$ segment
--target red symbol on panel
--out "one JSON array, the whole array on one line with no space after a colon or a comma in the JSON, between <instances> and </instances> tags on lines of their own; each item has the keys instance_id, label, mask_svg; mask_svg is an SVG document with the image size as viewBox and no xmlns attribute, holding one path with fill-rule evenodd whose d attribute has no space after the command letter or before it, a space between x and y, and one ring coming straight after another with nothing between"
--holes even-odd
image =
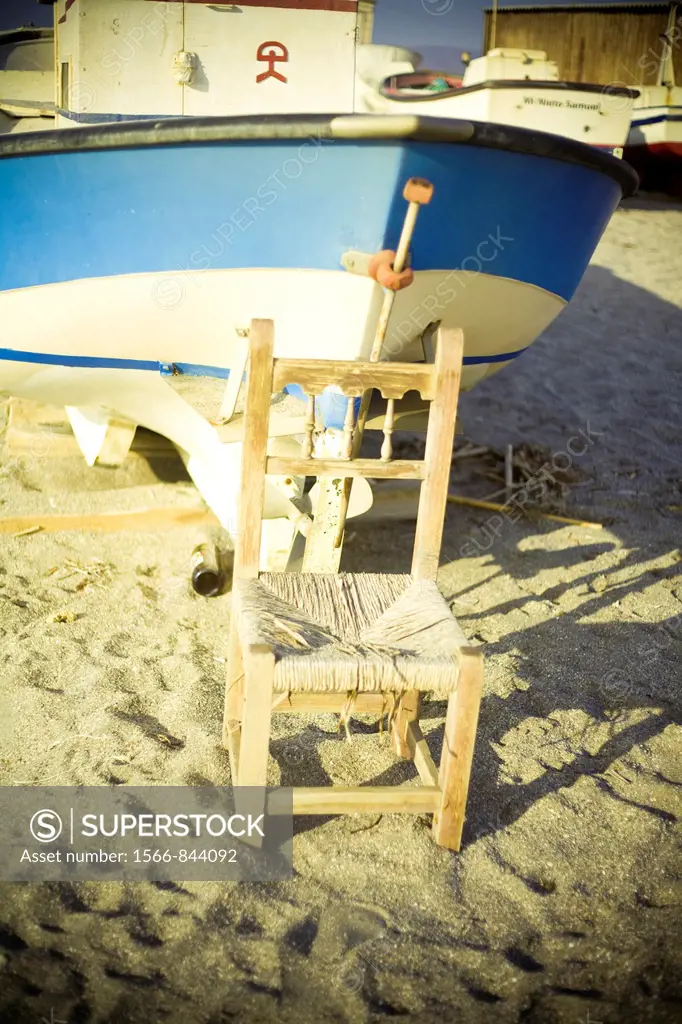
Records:
<instances>
[{"instance_id":1,"label":"red symbol on panel","mask_svg":"<svg viewBox=\"0 0 682 1024\"><path fill-rule=\"evenodd\" d=\"M267 71L257 76L256 81L259 83L271 77L274 77L284 83L287 83L287 78L273 68L277 62L288 62L289 57L287 48L282 44L278 42L265 42L258 47L257 54L257 60L267 62L269 66Z\"/></svg>"}]
</instances>

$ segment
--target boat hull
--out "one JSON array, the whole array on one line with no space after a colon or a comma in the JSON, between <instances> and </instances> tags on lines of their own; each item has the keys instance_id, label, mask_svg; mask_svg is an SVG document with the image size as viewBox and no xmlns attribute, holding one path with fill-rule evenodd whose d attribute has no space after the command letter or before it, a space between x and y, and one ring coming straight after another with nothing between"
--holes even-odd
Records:
<instances>
[{"instance_id":1,"label":"boat hull","mask_svg":"<svg viewBox=\"0 0 682 1024\"><path fill-rule=\"evenodd\" d=\"M465 333L465 386L470 386L518 357L559 313L574 292L627 181L620 163L580 147L556 158L556 143L522 133L509 144L488 126L408 119L343 117L299 124L291 119L251 122L161 122L148 126L50 133L0 142L0 190L13 199L0 228L0 392L71 406L99 406L168 436L198 464L218 466L220 445L212 426L167 385L169 372L225 378L252 317L275 320L277 356L358 359L370 354L384 291L364 273L348 273L348 253L372 254L397 245L406 206L401 190L409 177L425 177L434 184L434 200L420 212L412 244L413 285L397 294L386 342L388 357L407 361L424 358L420 338L431 323L462 327ZM229 510L216 510L224 522L233 520L234 479Z\"/></svg>"},{"instance_id":2,"label":"boat hull","mask_svg":"<svg viewBox=\"0 0 682 1024\"><path fill-rule=\"evenodd\" d=\"M0 160L0 188L13 199L0 231L0 311L5 349L38 353L207 364L229 370L231 341L254 317L271 316L277 321L277 354L306 357L324 348L336 358L359 359L370 352L383 292L369 277L342 270L347 253L372 254L397 245L406 208L401 189L410 177L426 177L434 184L434 200L420 213L411 248L416 283L397 295L386 348L396 358L413 346L431 321L465 327L467 366L525 349L572 296L622 192L617 181L591 167L546 156L484 146L404 139L392 141L320 138L164 146L61 152L60 137L48 133L55 151ZM491 302L510 302L503 318Z\"/></svg>"},{"instance_id":3,"label":"boat hull","mask_svg":"<svg viewBox=\"0 0 682 1024\"><path fill-rule=\"evenodd\" d=\"M319 358L322 350L333 358L360 359L369 356L383 296L381 289L368 279L338 271L220 270L191 272L166 270L153 274L124 275L18 289L0 293L4 345L0 350L0 390L22 395L40 367L51 367L48 388L53 389L57 370L75 384L83 370L113 370L112 387L126 370L156 375L169 365L186 374L227 377L241 334L253 317L272 318L277 326L277 355L292 358ZM566 306L565 298L532 284L490 274L458 269L416 272L414 285L397 296L385 349L390 358L407 361L424 359L420 336L431 322L463 327L466 333L465 389L519 357ZM109 404L123 414L122 396L113 396ZM38 399L53 401L46 393Z\"/></svg>"}]
</instances>

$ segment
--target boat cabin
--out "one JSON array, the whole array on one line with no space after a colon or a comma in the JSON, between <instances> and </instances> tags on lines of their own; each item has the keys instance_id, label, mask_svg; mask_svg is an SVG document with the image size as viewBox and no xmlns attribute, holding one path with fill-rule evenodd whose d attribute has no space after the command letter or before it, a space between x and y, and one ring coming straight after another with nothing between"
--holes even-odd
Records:
<instances>
[{"instance_id":1,"label":"boat cabin","mask_svg":"<svg viewBox=\"0 0 682 1024\"><path fill-rule=\"evenodd\" d=\"M546 52L539 50L528 50L504 48L491 49L485 56L471 60L467 65L462 84L466 87L488 81L507 80L559 81L558 63L548 60Z\"/></svg>"}]
</instances>

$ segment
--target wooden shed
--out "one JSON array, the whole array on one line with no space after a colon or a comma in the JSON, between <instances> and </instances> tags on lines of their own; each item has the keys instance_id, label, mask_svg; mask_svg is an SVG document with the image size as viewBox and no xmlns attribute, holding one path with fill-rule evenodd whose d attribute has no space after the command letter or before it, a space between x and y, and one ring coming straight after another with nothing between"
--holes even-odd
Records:
<instances>
[{"instance_id":1,"label":"wooden shed","mask_svg":"<svg viewBox=\"0 0 682 1024\"><path fill-rule=\"evenodd\" d=\"M558 62L560 77L566 81L591 83L604 85L617 84L635 88L639 85L655 85L664 44L661 37L666 31L672 7L677 6L678 16L674 28L673 51L676 80L682 83L682 4L664 3L593 3L587 4L498 7L495 17L492 9L485 9L483 53L494 47L545 50L549 59Z\"/></svg>"}]
</instances>

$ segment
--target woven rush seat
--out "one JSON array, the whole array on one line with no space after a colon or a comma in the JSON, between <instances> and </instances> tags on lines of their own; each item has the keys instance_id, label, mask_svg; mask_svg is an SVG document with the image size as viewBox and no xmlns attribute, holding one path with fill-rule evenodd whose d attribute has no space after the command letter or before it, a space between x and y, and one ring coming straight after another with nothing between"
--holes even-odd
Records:
<instances>
[{"instance_id":1,"label":"woven rush seat","mask_svg":"<svg viewBox=\"0 0 682 1024\"><path fill-rule=\"evenodd\" d=\"M455 691L458 680L459 649L468 642L434 581L415 581L410 574L370 574L262 573L258 579L237 581L234 592L234 609L243 643L269 646L275 655L274 687L275 692L382 692L427 691L446 697Z\"/></svg>"}]
</instances>

